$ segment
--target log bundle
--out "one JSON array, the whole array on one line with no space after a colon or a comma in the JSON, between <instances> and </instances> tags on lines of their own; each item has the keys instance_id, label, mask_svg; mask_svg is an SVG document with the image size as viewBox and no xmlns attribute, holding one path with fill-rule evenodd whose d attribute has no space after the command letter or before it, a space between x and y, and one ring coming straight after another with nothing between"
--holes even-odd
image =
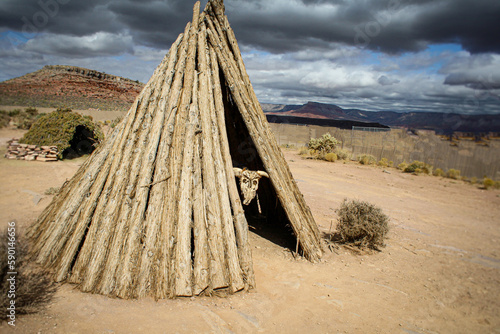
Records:
<instances>
[{"instance_id":1,"label":"log bundle","mask_svg":"<svg viewBox=\"0 0 500 334\"><path fill-rule=\"evenodd\" d=\"M42 146L23 144L19 143L18 139L13 138L7 142L7 151L4 156L5 158L13 160L39 161L46 162L53 161L57 161L59 153L57 146Z\"/></svg>"},{"instance_id":2,"label":"log bundle","mask_svg":"<svg viewBox=\"0 0 500 334\"><path fill-rule=\"evenodd\" d=\"M269 177L277 201L283 208L303 255L311 261L318 261L322 254L319 231L272 133L251 85L233 32L224 13L222 0L211 0L200 14L200 2L195 3L192 20L174 43L124 119L106 141L93 152L71 180L64 185L27 233L33 244L32 255L37 262L53 269L56 281L66 281L77 284L82 291L124 298L152 297L158 299L209 294L220 289L232 293L256 287L248 236L248 224L234 175L231 142L239 138L229 138L226 121L227 113L236 112L243 119L246 133L255 145L258 157ZM228 101L234 104L234 109L227 110Z\"/></svg>"}]
</instances>

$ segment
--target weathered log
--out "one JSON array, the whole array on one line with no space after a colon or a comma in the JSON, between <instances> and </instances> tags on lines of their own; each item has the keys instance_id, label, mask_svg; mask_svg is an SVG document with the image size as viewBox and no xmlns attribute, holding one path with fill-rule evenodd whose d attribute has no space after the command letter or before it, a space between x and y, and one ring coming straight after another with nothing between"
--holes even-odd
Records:
<instances>
[{"instance_id":1,"label":"weathered log","mask_svg":"<svg viewBox=\"0 0 500 334\"><path fill-rule=\"evenodd\" d=\"M209 264L209 253L207 231L207 227L206 204L203 190L202 177L202 165L201 167L202 146L200 133L199 132L195 138L194 171L193 185L194 191L193 198L193 212L194 228L193 232L194 242L194 273L193 292L195 295L199 295L209 287L209 273L210 269Z\"/></svg>"},{"instance_id":2,"label":"weathered log","mask_svg":"<svg viewBox=\"0 0 500 334\"><path fill-rule=\"evenodd\" d=\"M220 84L219 69L215 52L211 46L209 47L211 70L217 124L219 131L220 145L226 173L226 180L234 218L234 224L237 241L240 266L243 272L243 276L248 288L255 288L255 283L252 262L252 256L248 238L248 226L236 183L228 139L224 111L224 106L222 98L222 93Z\"/></svg>"},{"instance_id":3,"label":"weathered log","mask_svg":"<svg viewBox=\"0 0 500 334\"><path fill-rule=\"evenodd\" d=\"M200 73L199 98L199 107L202 136L202 157L203 187L206 204L207 222L207 229L210 253L210 275L211 289L218 289L228 287L229 283L227 268L224 262L224 250L222 236L221 216L220 209L218 191L215 185L215 170L213 162L213 145L211 133L211 126L210 115L207 95L209 90L207 77L208 73L206 71ZM201 51L198 56L200 57L199 63L204 62ZM201 46L199 50L206 50Z\"/></svg>"}]
</instances>

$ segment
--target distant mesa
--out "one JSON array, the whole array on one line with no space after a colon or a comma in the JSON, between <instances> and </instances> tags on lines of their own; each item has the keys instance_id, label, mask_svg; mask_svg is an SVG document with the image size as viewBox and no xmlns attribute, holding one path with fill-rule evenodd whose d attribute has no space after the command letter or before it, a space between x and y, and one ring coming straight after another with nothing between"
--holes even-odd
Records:
<instances>
[{"instance_id":1,"label":"distant mesa","mask_svg":"<svg viewBox=\"0 0 500 334\"><path fill-rule=\"evenodd\" d=\"M390 111L368 111L356 109L344 109L336 105L313 102L309 102L303 105L262 104L262 108L270 122L280 123L309 124L347 128L351 126L363 126L355 123L360 122L371 127L399 127L411 129L432 130L439 134L450 134L458 132L471 133L500 133L500 115L477 115L451 114L432 112L413 112L409 113Z\"/></svg>"},{"instance_id":2,"label":"distant mesa","mask_svg":"<svg viewBox=\"0 0 500 334\"><path fill-rule=\"evenodd\" d=\"M60 108L67 107L75 109L128 110L133 102L144 86L141 82L81 67L58 65L48 65L39 70L20 77L5 81L0 83L0 104L5 105L31 106Z\"/></svg>"}]
</instances>

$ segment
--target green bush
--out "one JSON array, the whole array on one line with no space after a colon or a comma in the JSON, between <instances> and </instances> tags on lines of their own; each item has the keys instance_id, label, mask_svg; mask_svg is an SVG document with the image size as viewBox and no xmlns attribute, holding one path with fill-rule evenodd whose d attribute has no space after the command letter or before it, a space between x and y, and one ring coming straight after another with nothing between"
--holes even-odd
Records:
<instances>
[{"instance_id":1,"label":"green bush","mask_svg":"<svg viewBox=\"0 0 500 334\"><path fill-rule=\"evenodd\" d=\"M353 244L359 247L366 247L378 250L380 247L384 246L384 241L389 230L388 224L389 218L383 213L381 209L369 203L355 200L349 201L345 199L337 211L338 217L338 222L337 229L341 238L341 242L346 243Z\"/></svg>"},{"instance_id":2,"label":"green bush","mask_svg":"<svg viewBox=\"0 0 500 334\"><path fill-rule=\"evenodd\" d=\"M434 176L442 177L446 176L445 175L444 171L440 168L438 168L434 170L433 173Z\"/></svg>"},{"instance_id":3,"label":"green bush","mask_svg":"<svg viewBox=\"0 0 500 334\"><path fill-rule=\"evenodd\" d=\"M8 255L13 253L9 249L11 240L15 240L15 270L17 273L16 277L15 298L15 309L16 315L35 313L41 310L47 304L51 301L53 296L56 291L56 286L49 276L48 271L42 269L34 266L28 260L28 248L23 239L12 230L10 226L0 233L0 257L2 260L0 263L0 307L2 311L0 315L0 319L5 320L10 320L6 311L10 304L11 299L8 297L10 289L10 283L7 279L7 273L12 271L8 263Z\"/></svg>"},{"instance_id":4,"label":"green bush","mask_svg":"<svg viewBox=\"0 0 500 334\"><path fill-rule=\"evenodd\" d=\"M446 177L449 178L457 180L460 178L460 171L455 169L449 169L446 174Z\"/></svg>"},{"instance_id":5,"label":"green bush","mask_svg":"<svg viewBox=\"0 0 500 334\"><path fill-rule=\"evenodd\" d=\"M308 145L309 149L310 149L316 152L321 155L322 154L330 153L334 151L336 147L339 143L337 139L332 136L328 133L326 133L320 138L314 138L310 139L310 141Z\"/></svg>"},{"instance_id":6,"label":"green bush","mask_svg":"<svg viewBox=\"0 0 500 334\"><path fill-rule=\"evenodd\" d=\"M489 178L484 178L483 183L484 188L487 189L488 189L495 186L495 181Z\"/></svg>"},{"instance_id":7,"label":"green bush","mask_svg":"<svg viewBox=\"0 0 500 334\"><path fill-rule=\"evenodd\" d=\"M338 158L336 154L331 152L332 153L327 153L325 156L324 160L331 162L333 162L337 161Z\"/></svg>"},{"instance_id":8,"label":"green bush","mask_svg":"<svg viewBox=\"0 0 500 334\"><path fill-rule=\"evenodd\" d=\"M407 173L412 173L417 174L424 173L430 175L432 174L433 167L430 165L426 163L419 161L414 161L409 165L407 165L405 169L403 171Z\"/></svg>"},{"instance_id":9,"label":"green bush","mask_svg":"<svg viewBox=\"0 0 500 334\"><path fill-rule=\"evenodd\" d=\"M364 165L375 165L377 162L376 158L372 155L364 154L360 156L359 155L358 160L359 162Z\"/></svg>"},{"instance_id":10,"label":"green bush","mask_svg":"<svg viewBox=\"0 0 500 334\"><path fill-rule=\"evenodd\" d=\"M82 116L73 112L69 109L59 109L51 113L45 114L38 118L27 133L21 138L20 142L26 144L44 146L57 146L60 153L60 158L62 158L65 151L71 147L74 138L78 131L85 134L84 138L78 138L79 141L92 141L96 144L101 141L104 137L98 125L94 122L90 116Z\"/></svg>"}]
</instances>

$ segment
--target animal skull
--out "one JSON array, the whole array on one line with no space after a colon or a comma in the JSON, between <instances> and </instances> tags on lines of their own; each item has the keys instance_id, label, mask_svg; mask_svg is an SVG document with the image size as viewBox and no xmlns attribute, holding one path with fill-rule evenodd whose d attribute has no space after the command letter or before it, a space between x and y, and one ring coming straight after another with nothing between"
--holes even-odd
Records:
<instances>
[{"instance_id":1,"label":"animal skull","mask_svg":"<svg viewBox=\"0 0 500 334\"><path fill-rule=\"evenodd\" d=\"M233 169L235 174L240 180L240 187L242 194L244 198L243 204L248 206L256 195L259 183L259 180L263 177L269 178L269 176L266 172L262 171L252 171L245 168L242 169L234 167Z\"/></svg>"}]
</instances>

